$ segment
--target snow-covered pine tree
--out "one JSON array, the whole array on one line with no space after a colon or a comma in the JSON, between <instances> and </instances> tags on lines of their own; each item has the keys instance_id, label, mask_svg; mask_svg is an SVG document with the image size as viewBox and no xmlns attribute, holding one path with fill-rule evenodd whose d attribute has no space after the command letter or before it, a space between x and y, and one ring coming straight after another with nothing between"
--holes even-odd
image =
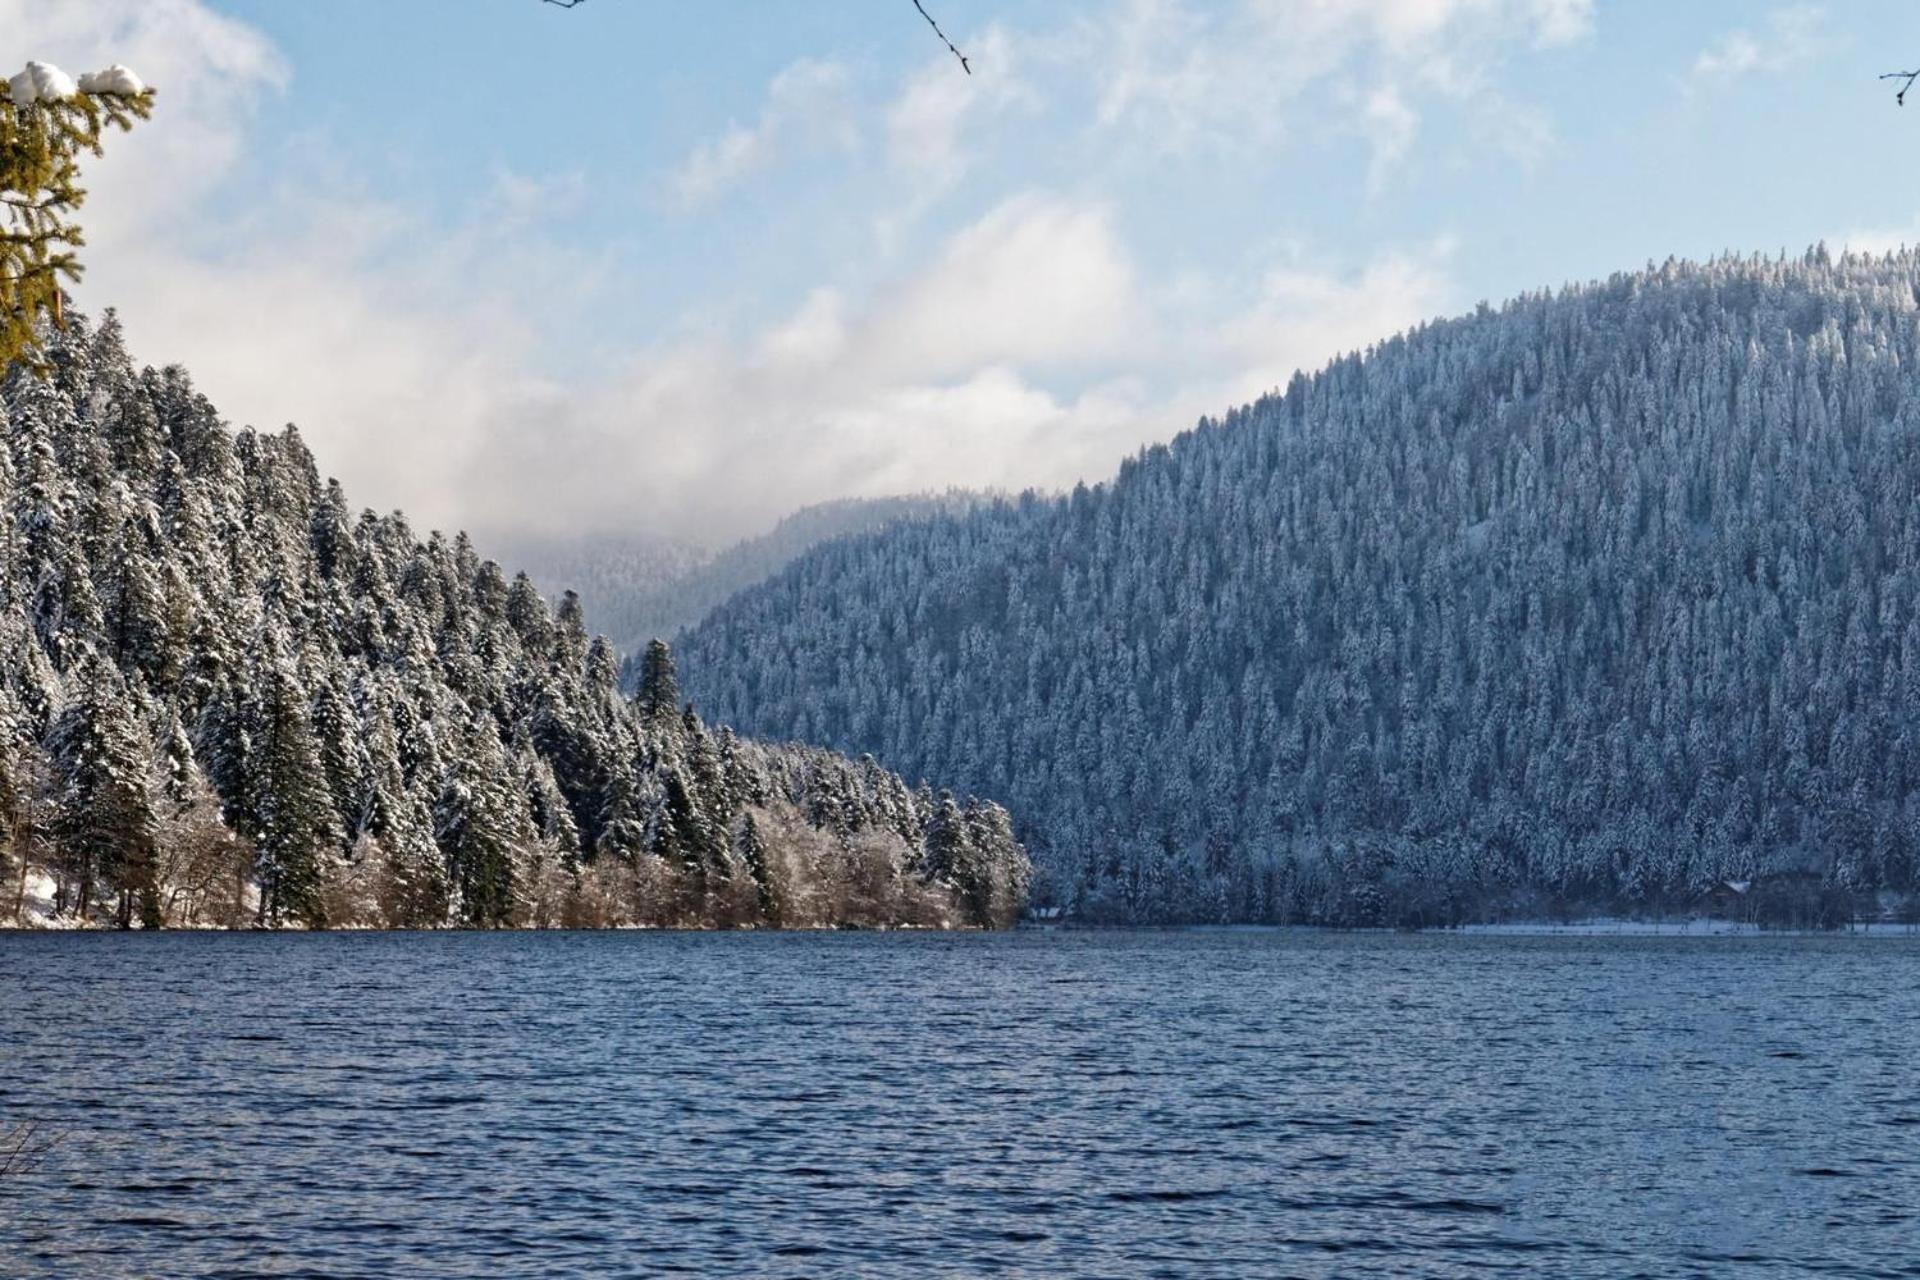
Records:
<instances>
[{"instance_id":1,"label":"snow-covered pine tree","mask_svg":"<svg viewBox=\"0 0 1920 1280\"><path fill-rule=\"evenodd\" d=\"M54 728L51 741L63 784L53 830L69 880L75 887L75 908L84 915L93 909L99 890L116 901L111 914L123 929L137 918L148 927L159 924L159 899L156 881L156 819L148 774L152 751L118 669L89 648L71 670L71 699Z\"/></svg>"},{"instance_id":2,"label":"snow-covered pine tree","mask_svg":"<svg viewBox=\"0 0 1920 1280\"><path fill-rule=\"evenodd\" d=\"M86 197L78 182L80 157L100 154L107 129L126 129L150 115L155 94L122 66L73 80L51 64L29 62L0 95L0 193L5 195L6 224L0 236L0 369L36 348L36 328L44 314L62 320L62 285L79 277L77 251L85 242L79 226L71 219Z\"/></svg>"},{"instance_id":3,"label":"snow-covered pine tree","mask_svg":"<svg viewBox=\"0 0 1920 1280\"><path fill-rule=\"evenodd\" d=\"M777 929L781 922L781 901L770 864L770 851L761 832L760 824L752 810L741 817L733 843L733 851L746 869L754 887L755 901L761 921Z\"/></svg>"},{"instance_id":4,"label":"snow-covered pine tree","mask_svg":"<svg viewBox=\"0 0 1920 1280\"><path fill-rule=\"evenodd\" d=\"M283 654L268 654L258 675L262 686L250 734L255 749L244 765L242 785L245 820L258 851L258 875L261 887L260 921L271 926L293 921L318 929L328 925L323 896L324 883L343 840L327 786L320 747L314 736L306 697L290 659Z\"/></svg>"},{"instance_id":5,"label":"snow-covered pine tree","mask_svg":"<svg viewBox=\"0 0 1920 1280\"><path fill-rule=\"evenodd\" d=\"M662 726L679 713L679 688L676 668L669 646L656 637L648 642L641 664L635 691L634 701L644 723L655 726Z\"/></svg>"},{"instance_id":6,"label":"snow-covered pine tree","mask_svg":"<svg viewBox=\"0 0 1920 1280\"><path fill-rule=\"evenodd\" d=\"M538 838L516 776L510 766L492 718L478 714L464 727L458 750L452 753L435 820L436 836L447 862L457 920L468 927L501 928L516 923L516 884L522 873L521 863L533 854Z\"/></svg>"}]
</instances>

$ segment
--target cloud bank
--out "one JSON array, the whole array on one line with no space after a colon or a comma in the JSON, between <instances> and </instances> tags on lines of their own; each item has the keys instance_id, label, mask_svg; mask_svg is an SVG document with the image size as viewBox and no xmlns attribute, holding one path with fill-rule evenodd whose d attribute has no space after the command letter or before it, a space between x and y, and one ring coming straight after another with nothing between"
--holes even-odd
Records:
<instances>
[{"instance_id":1,"label":"cloud bank","mask_svg":"<svg viewBox=\"0 0 1920 1280\"><path fill-rule=\"evenodd\" d=\"M785 313L736 323L693 313L649 342L584 356L550 349L570 316L636 305L610 282L603 243L548 229L543 213L583 198L581 176L496 172L487 191L451 213L406 207L365 188L329 139L259 137L260 104L300 92L297 68L261 33L194 0L105 0L82 9L0 0L0 25L35 55L74 65L127 61L162 90L155 119L92 166L85 306L118 306L139 358L183 363L236 424L296 423L357 502L407 508L421 526L466 526L490 536L591 529L655 532L713 544L763 528L801 504L839 496L959 486L1059 487L1109 474L1122 456L1326 360L1461 303L1449 273L1450 241L1387 245L1366 260L1327 263L1284 239L1231 271L1175 271L1140 251L1117 170L1142 155L1272 151L1331 118L1368 157L1370 183L1390 183L1433 101L1523 124L1489 134L1539 147L1547 127L1500 99L1490 75L1501 59L1583 38L1593 17L1583 0L1250 0L1229 7L1145 0L1034 32L997 24L964 41L980 74L962 78L943 51L898 75L801 58L770 80L759 116L696 142L657 178L665 212L656 234L726 209L807 156L865 171L856 215L874 250L856 269L825 259ZM1030 127L1043 113L1072 167L1025 170L975 186L986 130ZM236 203L227 193L263 147L309 148L278 187Z\"/></svg>"}]
</instances>

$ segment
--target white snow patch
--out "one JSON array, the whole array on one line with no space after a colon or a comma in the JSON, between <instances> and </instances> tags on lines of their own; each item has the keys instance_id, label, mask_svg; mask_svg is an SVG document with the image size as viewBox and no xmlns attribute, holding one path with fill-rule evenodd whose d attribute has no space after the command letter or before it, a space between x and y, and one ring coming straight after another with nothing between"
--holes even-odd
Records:
<instances>
[{"instance_id":1,"label":"white snow patch","mask_svg":"<svg viewBox=\"0 0 1920 1280\"><path fill-rule=\"evenodd\" d=\"M78 86L83 93L136 96L144 92L147 86L136 73L123 65L117 63L103 70L84 74L79 77Z\"/></svg>"},{"instance_id":2,"label":"white snow patch","mask_svg":"<svg viewBox=\"0 0 1920 1280\"><path fill-rule=\"evenodd\" d=\"M79 91L79 87L71 76L53 64L29 61L23 70L8 81L10 97L18 105L28 105L38 101L55 101L72 97Z\"/></svg>"},{"instance_id":3,"label":"white snow patch","mask_svg":"<svg viewBox=\"0 0 1920 1280\"><path fill-rule=\"evenodd\" d=\"M16 895L20 895L18 916L9 922L0 914L0 923L26 929L73 929L86 927L85 921L71 913L63 915L56 913L55 902L58 886L52 875L42 867L30 865L25 871L24 892L20 881L10 876L0 883L0 912L11 910Z\"/></svg>"}]
</instances>

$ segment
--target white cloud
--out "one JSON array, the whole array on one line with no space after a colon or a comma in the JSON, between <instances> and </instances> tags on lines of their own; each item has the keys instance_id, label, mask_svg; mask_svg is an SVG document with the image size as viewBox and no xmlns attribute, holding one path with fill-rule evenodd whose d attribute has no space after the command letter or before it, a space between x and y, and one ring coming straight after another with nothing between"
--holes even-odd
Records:
<instances>
[{"instance_id":1,"label":"white cloud","mask_svg":"<svg viewBox=\"0 0 1920 1280\"><path fill-rule=\"evenodd\" d=\"M775 326L758 341L759 363L771 366L819 366L832 360L844 350L847 339L844 296L837 290L823 287L812 291L798 311L790 318Z\"/></svg>"},{"instance_id":2,"label":"white cloud","mask_svg":"<svg viewBox=\"0 0 1920 1280\"><path fill-rule=\"evenodd\" d=\"M619 519L702 536L761 526L794 506L828 497L944 487L1046 488L1102 478L1138 446L1284 383L1291 375L1438 313L1451 298L1446 242L1381 256L1352 273L1317 267L1305 250L1289 250L1244 291L1234 280L1188 281L1162 295L1145 286L1106 210L1031 193L1009 201L954 235L930 264L858 296L822 289L763 331L670 344L639 355L620 376L588 395L557 396L498 416L488 427L487 466L464 477L474 501L565 525ZM515 431L512 423L531 417L542 423L538 436Z\"/></svg>"},{"instance_id":3,"label":"white cloud","mask_svg":"<svg viewBox=\"0 0 1920 1280\"><path fill-rule=\"evenodd\" d=\"M1816 56L1827 43L1825 10L1813 5L1795 4L1769 12L1762 30L1758 34L1743 28L1729 33L1696 56L1690 79L1695 84L1725 82L1750 73L1769 73L1787 70Z\"/></svg>"},{"instance_id":4,"label":"white cloud","mask_svg":"<svg viewBox=\"0 0 1920 1280\"><path fill-rule=\"evenodd\" d=\"M848 79L844 66L831 62L803 58L780 72L771 82L759 121L750 126L734 125L718 137L698 145L672 177L671 186L682 206L696 207L751 174L804 147L825 146L849 150L858 145L859 134L847 95Z\"/></svg>"},{"instance_id":5,"label":"white cloud","mask_svg":"<svg viewBox=\"0 0 1920 1280\"><path fill-rule=\"evenodd\" d=\"M804 503L835 496L961 485L1020 487L1103 473L1137 443L1141 420L1109 386L1063 398L1044 385L1050 375L1107 365L1140 347L1156 323L1108 211L1038 194L1011 199L950 237L925 266L903 272L856 297L824 287L763 331L671 343L639 355L618 376L584 396L556 397L536 411L543 426L537 445L518 446L507 423L490 424L488 456L507 460L465 477L478 504L511 506L527 517L604 522L613 515L695 532L752 528Z\"/></svg>"},{"instance_id":6,"label":"white cloud","mask_svg":"<svg viewBox=\"0 0 1920 1280\"><path fill-rule=\"evenodd\" d=\"M1024 193L1005 181L914 256L821 271L784 316L759 325L711 324L555 381L539 372L551 324L607 303L600 251L571 247L548 215L593 203L588 177L501 171L449 221L363 192L351 161L317 137L276 193L232 205L225 184L248 152L254 104L291 84L283 59L261 35L188 0L105 0L84 10L0 0L0 18L23 47L78 67L124 60L160 86L157 116L89 167L87 306L118 305L138 359L183 362L231 421L273 427L293 419L356 503L406 507L419 527L654 531L719 543L819 498L964 484L1018 489L1104 477L1131 450L1442 308L1451 294L1444 244L1388 253L1344 271L1289 249L1245 273L1189 267L1171 281L1150 277L1128 243L1124 213L1096 184ZM929 191L970 198L971 130L1029 105L1063 51L992 34L971 44L982 86L942 66L953 93L931 80L932 62L909 78L887 115L888 146L900 187L874 217L914 210ZM797 63L774 84L746 143L718 140L682 173L681 196L706 199L797 145L853 146L844 73L829 63ZM1196 130L1233 123L1186 99L1175 78L1138 80L1106 129L1136 129L1140 113L1197 110ZM1438 48L1432 12L1410 2L1373 4L1367 41L1401 50ZM1341 72L1372 97L1380 147L1417 136L1420 92ZM1566 39L1546 5L1506 0L1448 0L1448 12L1531 14L1513 39ZM1291 6L1325 28L1348 29L1347 5L1301 0ZM1459 54L1448 83L1467 83L1476 59ZM1173 21L1195 20L1183 6L1141 4Z\"/></svg>"},{"instance_id":7,"label":"white cloud","mask_svg":"<svg viewBox=\"0 0 1920 1280\"><path fill-rule=\"evenodd\" d=\"M1526 21L1531 28L1535 47L1546 48L1575 43L1591 35L1593 28L1594 0L1532 0L1526 7Z\"/></svg>"},{"instance_id":8,"label":"white cloud","mask_svg":"<svg viewBox=\"0 0 1920 1280\"><path fill-rule=\"evenodd\" d=\"M1383 185L1391 169L1398 165L1410 149L1418 130L1419 116L1396 87L1382 84L1368 94L1362 111L1363 129L1372 144L1372 159L1369 171L1369 186L1376 190Z\"/></svg>"},{"instance_id":9,"label":"white cloud","mask_svg":"<svg viewBox=\"0 0 1920 1280\"><path fill-rule=\"evenodd\" d=\"M264 199L230 207L223 189L255 142L248 129L260 96L285 91L292 81L283 57L263 35L192 0L106 0L80 7L0 0L0 24L17 48L73 67L130 64L159 91L154 116L83 164L86 275L77 293L82 306L119 308L136 360L184 364L231 422L272 428L297 419L327 473L340 475L355 500L380 507L405 505L423 526L474 520L477 512L458 483L461 473L488 468L493 439L475 428L509 407L540 403L552 390L528 370L534 324L562 305L590 304L597 275L587 257L526 231L541 218L580 203L585 181L579 175L533 178L499 169L489 190L450 228L357 192L350 164L310 139L287 187Z\"/></svg>"},{"instance_id":10,"label":"white cloud","mask_svg":"<svg viewBox=\"0 0 1920 1280\"><path fill-rule=\"evenodd\" d=\"M896 288L870 335L873 352L892 370L913 377L947 377L989 364L1017 362L1036 368L1074 366L1125 355L1145 324L1134 271L1106 209L1030 194L1008 200L950 239L926 270Z\"/></svg>"},{"instance_id":11,"label":"white cloud","mask_svg":"<svg viewBox=\"0 0 1920 1280\"><path fill-rule=\"evenodd\" d=\"M1156 150L1178 153L1201 147L1235 150L1270 148L1296 127L1346 128L1372 143L1376 181L1406 155L1419 125L1420 101L1434 97L1496 114L1512 108L1491 90L1491 73L1515 47L1546 48L1584 39L1593 25L1591 0L1248 0L1206 7L1181 0L1129 0L1125 7L1082 25L1080 56L1101 69L1104 86L1095 115L1099 123ZM1347 119L1322 115L1325 103L1346 104Z\"/></svg>"},{"instance_id":12,"label":"white cloud","mask_svg":"<svg viewBox=\"0 0 1920 1280\"><path fill-rule=\"evenodd\" d=\"M960 180L972 161L963 144L963 131L978 120L1037 103L1035 91L1023 80L1016 44L1004 29L993 27L968 42L969 57L975 69L973 74L956 75L953 60L945 53L927 60L908 78L898 96L886 107L889 158L897 170L915 175L938 190Z\"/></svg>"},{"instance_id":13,"label":"white cloud","mask_svg":"<svg viewBox=\"0 0 1920 1280\"><path fill-rule=\"evenodd\" d=\"M1865 254L1881 255L1913 246L1920 246L1920 216L1902 226L1856 228L1829 238L1826 242L1837 245L1842 249Z\"/></svg>"},{"instance_id":14,"label":"white cloud","mask_svg":"<svg viewBox=\"0 0 1920 1280\"><path fill-rule=\"evenodd\" d=\"M1332 357L1361 349L1442 312L1452 299L1452 283L1445 267L1455 248L1451 240L1443 238L1416 251L1385 251L1356 274L1340 276L1316 267L1298 250L1266 272L1253 303L1221 325L1219 366L1235 370L1221 400L1232 404L1283 386L1297 369L1311 370Z\"/></svg>"},{"instance_id":15,"label":"white cloud","mask_svg":"<svg viewBox=\"0 0 1920 1280\"><path fill-rule=\"evenodd\" d=\"M126 234L142 234L191 212L234 163L244 143L243 119L261 94L285 89L290 71L273 45L251 28L213 12L195 0L103 0L85 5L50 5L41 0L0 0L0 30L7 33L9 48L17 54L80 69L123 63L134 68L160 94L154 117L130 136L111 135L105 158L85 164L86 186L91 196L83 220L96 256Z\"/></svg>"}]
</instances>

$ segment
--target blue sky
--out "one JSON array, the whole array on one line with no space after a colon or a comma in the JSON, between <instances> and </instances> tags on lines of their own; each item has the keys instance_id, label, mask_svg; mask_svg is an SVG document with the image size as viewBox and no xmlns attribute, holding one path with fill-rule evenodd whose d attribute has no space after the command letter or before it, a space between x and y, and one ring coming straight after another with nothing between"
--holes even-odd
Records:
<instances>
[{"instance_id":1,"label":"blue sky","mask_svg":"<svg viewBox=\"0 0 1920 1280\"><path fill-rule=\"evenodd\" d=\"M78 65L125 59L162 88L158 117L96 167L87 306L119 305L141 358L183 361L236 422L296 422L357 500L506 539L519 529L627 529L720 543L824 497L965 485L1054 487L1109 474L1121 456L1339 353L1422 318L1667 257L1920 238L1920 103L1900 111L1874 74L1920 58L1920 9L1893 1L1802 4L1555 0L936 0L928 6L974 62L966 77L906 1L672 3L590 0L570 12L531 0L104 0L58 7L0 0L0 29L25 33L25 54Z\"/></svg>"}]
</instances>

